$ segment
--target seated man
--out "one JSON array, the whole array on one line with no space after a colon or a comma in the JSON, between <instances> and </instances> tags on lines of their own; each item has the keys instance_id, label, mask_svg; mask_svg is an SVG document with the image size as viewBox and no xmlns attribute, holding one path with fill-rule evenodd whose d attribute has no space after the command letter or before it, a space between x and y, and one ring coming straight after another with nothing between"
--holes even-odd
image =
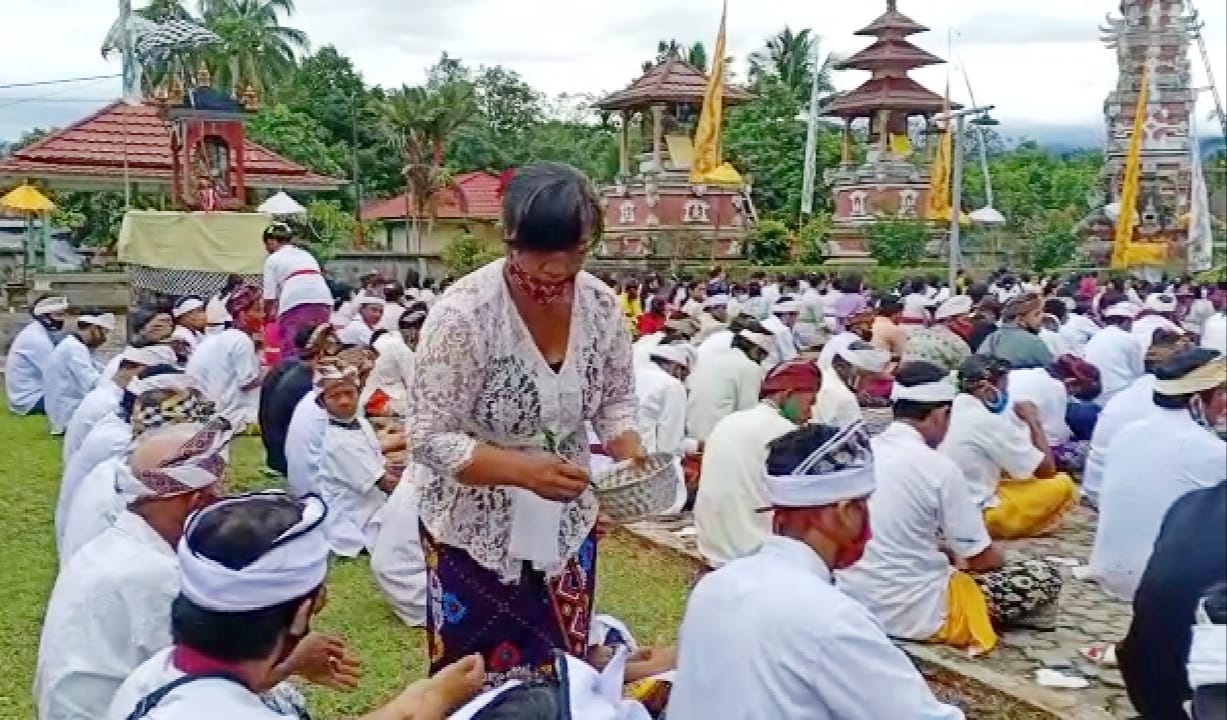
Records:
<instances>
[{"instance_id":1,"label":"seated man","mask_svg":"<svg viewBox=\"0 0 1227 720\"><path fill-rule=\"evenodd\" d=\"M858 562L871 535L867 499L874 491L874 468L868 435L860 423L843 429L810 423L771 442L766 468L765 497L773 512L773 535L754 554L736 560L702 578L691 594L680 631L678 669L667 712L669 720L838 718L844 720L962 720L962 712L937 701L914 665L893 645L869 611L832 585L832 573Z\"/></svg>"},{"instance_id":2,"label":"seated man","mask_svg":"<svg viewBox=\"0 0 1227 720\"><path fill-rule=\"evenodd\" d=\"M1220 530L1227 526L1227 480L1213 487L1189 493L1175 503L1167 513L1133 600L1133 616L1126 637L1116 648L1116 656L1131 702L1143 718L1186 720L1184 705L1192 696L1186 662L1193 666L1189 651L1195 635L1208 632L1194 627L1201 598L1212 586L1227 591L1227 544ZM1208 543L1206 528L1219 528L1218 536ZM1227 683L1227 673L1220 671L1218 684ZM1220 627L1226 618L1218 618L1219 632L1227 632Z\"/></svg>"},{"instance_id":3,"label":"seated man","mask_svg":"<svg viewBox=\"0 0 1227 720\"><path fill-rule=\"evenodd\" d=\"M1041 559L1005 566L1004 550L991 541L978 507L970 499L962 472L953 461L934 450L945 436L957 389L940 366L925 362L911 362L900 367L892 394L895 421L872 441L876 489L869 501L872 537L861 560L837 574L840 589L862 603L881 623L890 636L967 647L978 653L992 650L997 641L996 628L1016 623L1038 611L1052 610L1062 584L1060 572Z\"/></svg>"},{"instance_id":4,"label":"seated man","mask_svg":"<svg viewBox=\"0 0 1227 720\"><path fill-rule=\"evenodd\" d=\"M864 381L880 375L889 365L890 357L887 352L860 341L844 341L840 336L831 340L836 344L829 356L825 347L817 362L822 374L822 383L812 413L813 421L839 427L844 427L863 420L860 392Z\"/></svg>"},{"instance_id":5,"label":"seated man","mask_svg":"<svg viewBox=\"0 0 1227 720\"><path fill-rule=\"evenodd\" d=\"M996 539L1016 539L1038 535L1054 528L1065 514L1077 504L1078 489L1068 474L1058 473L1036 406L1028 401L1011 402L1006 389L1007 369L997 358L973 354L959 371L960 393L952 405L950 428L938 450L952 459L965 473L972 500L982 509L989 534Z\"/></svg>"}]
</instances>

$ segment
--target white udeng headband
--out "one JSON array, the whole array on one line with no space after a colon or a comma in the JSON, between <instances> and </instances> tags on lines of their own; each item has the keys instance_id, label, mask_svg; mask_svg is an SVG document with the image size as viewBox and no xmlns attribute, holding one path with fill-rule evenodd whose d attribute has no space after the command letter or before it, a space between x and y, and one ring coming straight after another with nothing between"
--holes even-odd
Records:
<instances>
[{"instance_id":1,"label":"white udeng headband","mask_svg":"<svg viewBox=\"0 0 1227 720\"><path fill-rule=\"evenodd\" d=\"M872 494L876 486L873 462L864 465L851 467L840 471L818 475L805 475L765 476L766 497L773 507L796 508L820 507L844 501L858 499Z\"/></svg>"},{"instance_id":2,"label":"white udeng headband","mask_svg":"<svg viewBox=\"0 0 1227 720\"><path fill-rule=\"evenodd\" d=\"M145 378L135 378L126 386L125 391L137 396L152 390L176 390L183 391L200 389L195 380L190 376L184 373L165 373Z\"/></svg>"},{"instance_id":3,"label":"white udeng headband","mask_svg":"<svg viewBox=\"0 0 1227 720\"><path fill-rule=\"evenodd\" d=\"M195 310L205 308L205 304L200 299L194 298L190 298L182 301L172 309L172 317L177 318Z\"/></svg>"},{"instance_id":4,"label":"white udeng headband","mask_svg":"<svg viewBox=\"0 0 1227 720\"><path fill-rule=\"evenodd\" d=\"M770 353L775 345L775 340L773 335L758 333L747 330L741 330L738 335L748 340L760 348Z\"/></svg>"},{"instance_id":5,"label":"white udeng headband","mask_svg":"<svg viewBox=\"0 0 1227 720\"><path fill-rule=\"evenodd\" d=\"M953 402L958 393L957 388L947 377L938 381L911 386L904 386L897 382L893 384L890 397L893 402L898 400L927 403L936 403Z\"/></svg>"},{"instance_id":6,"label":"white udeng headband","mask_svg":"<svg viewBox=\"0 0 1227 720\"><path fill-rule=\"evenodd\" d=\"M190 517L177 549L180 571L180 591L188 600L204 609L225 613L247 612L270 607L305 596L322 585L326 577L330 549L322 527L327 514L327 507L318 495L310 494L303 497L303 513L300 521L281 535L269 551L241 570L233 570L194 552L189 546L189 540L203 516L224 506L262 496L286 496L280 492L274 491L228 498L199 511Z\"/></svg>"}]
</instances>

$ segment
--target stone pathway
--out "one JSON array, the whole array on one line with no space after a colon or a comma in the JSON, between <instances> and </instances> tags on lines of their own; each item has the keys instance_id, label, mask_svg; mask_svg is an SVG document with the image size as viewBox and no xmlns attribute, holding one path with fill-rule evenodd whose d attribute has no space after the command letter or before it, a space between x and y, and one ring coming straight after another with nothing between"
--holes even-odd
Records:
<instances>
[{"instance_id":1,"label":"stone pathway","mask_svg":"<svg viewBox=\"0 0 1227 720\"><path fill-rule=\"evenodd\" d=\"M940 646L901 643L905 650L920 662L935 665L960 674L1047 711L1057 717L1092 720L1127 719L1135 715L1117 671L1094 666L1082 659L1078 649L1100 642L1114 642L1124 637L1130 620L1130 605L1110 598L1093 583L1076 579L1066 566L1057 627L1052 632L1010 631L1002 634L998 647L986 656L971 658L957 649ZM1090 554L1094 529L1094 512L1081 507L1069 516L1054 536L1006 543L1009 552L1027 556L1071 559L1085 566ZM680 520L638 523L628 529L645 539L702 563L693 535L678 531L693 526L689 516ZM1053 690L1041 687L1034 680L1035 670L1048 666L1086 677L1092 685L1082 690Z\"/></svg>"}]
</instances>

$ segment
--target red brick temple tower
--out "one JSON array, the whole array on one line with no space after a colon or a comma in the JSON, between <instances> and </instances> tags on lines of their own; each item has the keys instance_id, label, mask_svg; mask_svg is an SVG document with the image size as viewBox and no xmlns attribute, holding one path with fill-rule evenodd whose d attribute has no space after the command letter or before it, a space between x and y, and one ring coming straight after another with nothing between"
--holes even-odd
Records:
<instances>
[{"instance_id":1,"label":"red brick temple tower","mask_svg":"<svg viewBox=\"0 0 1227 720\"><path fill-rule=\"evenodd\" d=\"M926 203L929 180L926 159L914 151L908 138L911 118L920 117L926 126L931 117L945 110L946 100L912 80L908 72L919 67L940 64L944 61L907 41L909 36L929 30L898 11L896 0L886 0L886 12L855 34L876 38L871 45L834 66L839 70L853 69L871 72L871 77L854 90L835 96L821 111L823 116L841 118L844 123L842 165L826 172L826 181L832 189L834 204L834 226L828 250L832 263L856 263L868 257L865 227L881 216L922 217ZM856 163L852 153L853 125L862 119L867 120L868 147L864 162Z\"/></svg>"},{"instance_id":2,"label":"red brick temple tower","mask_svg":"<svg viewBox=\"0 0 1227 720\"><path fill-rule=\"evenodd\" d=\"M595 103L598 109L619 114L621 121L619 176L613 185L600 189L606 215L604 237L595 252L595 265L661 267L683 262L735 261L745 256L745 236L753 218L748 185L694 184L689 178L693 154L692 135L702 106L707 77L702 71L673 54L656 64L626 88ZM752 97L741 88L725 85L724 105L741 104ZM632 148L631 128L637 123L643 147Z\"/></svg>"}]
</instances>

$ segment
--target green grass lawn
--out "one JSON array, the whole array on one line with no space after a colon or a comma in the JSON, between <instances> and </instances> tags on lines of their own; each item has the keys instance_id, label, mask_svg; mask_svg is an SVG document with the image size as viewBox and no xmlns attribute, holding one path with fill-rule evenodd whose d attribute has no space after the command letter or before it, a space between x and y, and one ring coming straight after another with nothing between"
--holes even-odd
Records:
<instances>
[{"instance_id":1,"label":"green grass lawn","mask_svg":"<svg viewBox=\"0 0 1227 720\"><path fill-rule=\"evenodd\" d=\"M0 720L19 720L35 717L31 689L44 608L56 573L52 517L60 472L60 441L47 435L45 418L18 418L0 410L0 557L6 565L0 587ZM329 576L329 604L315 623L315 628L345 634L365 664L361 685L354 693L316 692L310 697L316 718L348 717L365 711L425 672L425 654L423 632L406 628L389 610L370 577L368 561L364 559L337 562ZM615 532L600 549L597 609L623 619L643 644L673 643L694 571L676 558ZM236 441L228 489L233 492L269 486L259 471L264 453L258 439L243 438Z\"/></svg>"}]
</instances>

